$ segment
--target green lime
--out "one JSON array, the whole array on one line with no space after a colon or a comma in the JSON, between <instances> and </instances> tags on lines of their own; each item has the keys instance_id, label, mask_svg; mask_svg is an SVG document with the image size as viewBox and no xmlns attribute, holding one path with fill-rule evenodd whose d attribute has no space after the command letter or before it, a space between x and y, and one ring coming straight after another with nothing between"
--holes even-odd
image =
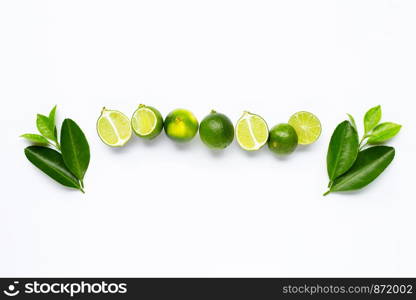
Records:
<instances>
[{"instance_id":1,"label":"green lime","mask_svg":"<svg viewBox=\"0 0 416 300\"><path fill-rule=\"evenodd\" d=\"M308 145L313 143L318 140L321 134L322 129L320 121L314 114L305 111L301 111L293 115L290 119L288 123L293 126L296 131L298 135L299 140L299 144L304 145Z\"/></svg>"},{"instance_id":2,"label":"green lime","mask_svg":"<svg viewBox=\"0 0 416 300\"><path fill-rule=\"evenodd\" d=\"M109 110L104 107L97 122L97 131L99 136L104 143L112 147L121 147L125 145L130 139L132 135L132 131L130 122L129 118L122 113L114 110Z\"/></svg>"},{"instance_id":3,"label":"green lime","mask_svg":"<svg viewBox=\"0 0 416 300\"><path fill-rule=\"evenodd\" d=\"M210 148L215 149L224 149L230 145L234 138L234 127L230 119L226 115L219 113L215 111L211 111L211 113L202 120L199 131L202 142Z\"/></svg>"},{"instance_id":4,"label":"green lime","mask_svg":"<svg viewBox=\"0 0 416 300\"><path fill-rule=\"evenodd\" d=\"M165 131L168 137L175 141L182 142L186 142L192 140L197 133L199 125L197 120L193 113L187 110L183 109L176 109L169 113L165 119L164 126Z\"/></svg>"},{"instance_id":5,"label":"green lime","mask_svg":"<svg viewBox=\"0 0 416 300\"><path fill-rule=\"evenodd\" d=\"M242 117L238 121L236 127L236 138L238 143L244 150L251 151L259 150L262 147L267 143L269 132L267 124L264 119L257 115L248 112L244 112Z\"/></svg>"},{"instance_id":6,"label":"green lime","mask_svg":"<svg viewBox=\"0 0 416 300\"><path fill-rule=\"evenodd\" d=\"M152 139L158 136L161 132L163 128L163 120L162 116L158 110L150 106L146 106L141 104L137 110L134 113L132 117L131 124L134 131L138 136L147 139Z\"/></svg>"},{"instance_id":7,"label":"green lime","mask_svg":"<svg viewBox=\"0 0 416 300\"><path fill-rule=\"evenodd\" d=\"M296 150L298 143L298 136L295 130L291 125L283 123L284 124L279 124L275 126L270 130L269 135L268 146L271 151L275 153L284 155L285 154L290 154Z\"/></svg>"}]
</instances>

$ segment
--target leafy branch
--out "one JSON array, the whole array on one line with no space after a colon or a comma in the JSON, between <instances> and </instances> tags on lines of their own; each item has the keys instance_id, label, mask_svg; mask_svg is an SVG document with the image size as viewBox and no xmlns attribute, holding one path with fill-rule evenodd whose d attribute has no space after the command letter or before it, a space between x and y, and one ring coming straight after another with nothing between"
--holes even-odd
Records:
<instances>
[{"instance_id":1,"label":"leafy branch","mask_svg":"<svg viewBox=\"0 0 416 300\"><path fill-rule=\"evenodd\" d=\"M54 106L48 116L37 114L36 126L40 134L23 134L22 137L34 144L25 149L25 154L28 160L46 174L56 181L65 186L77 189L84 193L84 185L83 180L89 164L90 158L90 149L86 137L78 125L72 119L64 119L61 129L60 142L58 138L58 131L56 125L56 106Z\"/></svg>"},{"instance_id":2,"label":"leafy branch","mask_svg":"<svg viewBox=\"0 0 416 300\"><path fill-rule=\"evenodd\" d=\"M339 124L332 135L327 157L327 166L330 183L328 184L329 190L323 195L325 196L333 192L358 190L365 187L377 178L389 165L393 161L395 154L395 148L378 145L386 142L396 136L400 131L402 126L391 122L380 123L382 116L381 106L376 106L367 111L364 117L364 133L362 139L359 138L357 126L354 117L348 113L349 121L345 121Z\"/></svg>"}]
</instances>

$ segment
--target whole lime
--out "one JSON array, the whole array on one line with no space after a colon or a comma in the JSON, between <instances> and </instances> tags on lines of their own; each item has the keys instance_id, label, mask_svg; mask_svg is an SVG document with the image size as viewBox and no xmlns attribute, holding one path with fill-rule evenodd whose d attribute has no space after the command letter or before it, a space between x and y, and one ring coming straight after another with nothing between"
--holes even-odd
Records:
<instances>
[{"instance_id":1,"label":"whole lime","mask_svg":"<svg viewBox=\"0 0 416 300\"><path fill-rule=\"evenodd\" d=\"M215 149L223 149L229 146L232 142L234 138L234 127L231 121L226 115L219 113L215 111L211 111L211 113L203 119L200 125L200 137L203 143L210 148Z\"/></svg>"},{"instance_id":2,"label":"whole lime","mask_svg":"<svg viewBox=\"0 0 416 300\"><path fill-rule=\"evenodd\" d=\"M298 143L298 136L295 130L291 125L284 123L275 126L270 130L269 135L268 146L271 151L278 154L285 155L290 154L296 150Z\"/></svg>"},{"instance_id":3,"label":"whole lime","mask_svg":"<svg viewBox=\"0 0 416 300\"><path fill-rule=\"evenodd\" d=\"M187 142L193 139L196 134L197 134L199 125L198 121L192 112L184 109L175 109L166 116L164 123L164 128L167 136L173 140L180 142Z\"/></svg>"}]
</instances>

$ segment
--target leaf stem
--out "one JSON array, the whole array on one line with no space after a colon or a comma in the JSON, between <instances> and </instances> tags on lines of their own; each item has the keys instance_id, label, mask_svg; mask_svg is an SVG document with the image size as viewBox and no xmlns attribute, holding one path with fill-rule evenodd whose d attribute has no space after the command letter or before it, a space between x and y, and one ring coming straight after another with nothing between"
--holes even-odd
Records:
<instances>
[{"instance_id":1,"label":"leaf stem","mask_svg":"<svg viewBox=\"0 0 416 300\"><path fill-rule=\"evenodd\" d=\"M369 137L366 133L366 135L364 135L359 144L359 149L360 151L364 149L363 148L368 144L363 142Z\"/></svg>"},{"instance_id":2,"label":"leaf stem","mask_svg":"<svg viewBox=\"0 0 416 300\"><path fill-rule=\"evenodd\" d=\"M333 181L330 181L328 185L329 190L332 186L333 184Z\"/></svg>"},{"instance_id":3,"label":"leaf stem","mask_svg":"<svg viewBox=\"0 0 416 300\"><path fill-rule=\"evenodd\" d=\"M324 194L322 195L325 196L326 196L332 192L332 188L334 183L334 181L330 181L328 187L328 191Z\"/></svg>"},{"instance_id":4,"label":"leaf stem","mask_svg":"<svg viewBox=\"0 0 416 300\"><path fill-rule=\"evenodd\" d=\"M60 147L59 143L55 141L48 141L48 144L46 145L51 146L55 148L59 151L61 150Z\"/></svg>"}]
</instances>

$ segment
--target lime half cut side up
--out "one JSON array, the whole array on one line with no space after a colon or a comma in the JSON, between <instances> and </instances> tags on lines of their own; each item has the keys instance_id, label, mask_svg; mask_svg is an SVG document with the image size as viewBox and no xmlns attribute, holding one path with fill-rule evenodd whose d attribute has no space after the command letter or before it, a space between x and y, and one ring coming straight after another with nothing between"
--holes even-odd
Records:
<instances>
[{"instance_id":1,"label":"lime half cut side up","mask_svg":"<svg viewBox=\"0 0 416 300\"><path fill-rule=\"evenodd\" d=\"M140 137L147 139L152 139L159 135L163 128L163 120L162 116L158 110L150 106L146 106L141 104L137 110L134 113L132 117L131 123L133 131Z\"/></svg>"},{"instance_id":2,"label":"lime half cut side up","mask_svg":"<svg viewBox=\"0 0 416 300\"><path fill-rule=\"evenodd\" d=\"M114 110L109 110L104 107L97 122L97 131L99 136L103 142L109 146L114 147L121 147L125 145L130 139L132 135L132 131L130 123L129 118L122 113Z\"/></svg>"},{"instance_id":3,"label":"lime half cut side up","mask_svg":"<svg viewBox=\"0 0 416 300\"><path fill-rule=\"evenodd\" d=\"M245 150L250 151L254 151L258 150L264 146L267 142L269 135L269 130L267 124L264 119L257 115L248 112L244 112L242 116L238 121L236 125L236 137L237 141L241 147Z\"/></svg>"},{"instance_id":4,"label":"lime half cut side up","mask_svg":"<svg viewBox=\"0 0 416 300\"><path fill-rule=\"evenodd\" d=\"M314 114L304 111L293 114L288 123L294 128L298 136L299 144L304 145L308 145L313 143L317 141L321 135L322 129L321 122Z\"/></svg>"}]
</instances>

